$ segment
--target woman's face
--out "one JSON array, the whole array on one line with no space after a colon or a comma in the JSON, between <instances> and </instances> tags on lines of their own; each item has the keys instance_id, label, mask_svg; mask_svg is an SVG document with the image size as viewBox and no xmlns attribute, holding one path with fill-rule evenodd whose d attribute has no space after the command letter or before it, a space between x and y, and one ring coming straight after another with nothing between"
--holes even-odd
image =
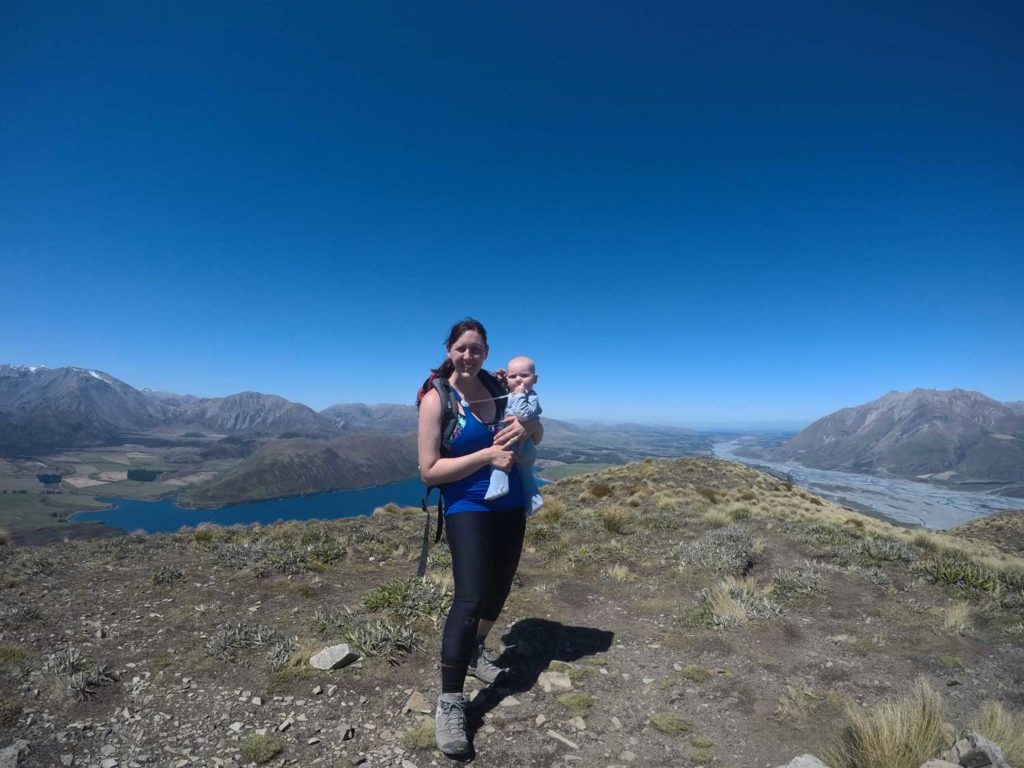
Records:
<instances>
[{"instance_id":1,"label":"woman's face","mask_svg":"<svg viewBox=\"0 0 1024 768\"><path fill-rule=\"evenodd\" d=\"M462 334L448 350L448 356L454 365L456 378L473 378L478 374L487 356L488 348L481 335L475 331L470 330Z\"/></svg>"}]
</instances>

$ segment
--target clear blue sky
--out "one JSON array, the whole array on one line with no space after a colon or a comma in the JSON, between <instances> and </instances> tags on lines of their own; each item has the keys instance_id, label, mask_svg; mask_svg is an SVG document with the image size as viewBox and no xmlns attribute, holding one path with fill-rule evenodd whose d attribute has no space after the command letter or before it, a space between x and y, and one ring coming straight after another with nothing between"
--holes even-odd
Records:
<instances>
[{"instance_id":1,"label":"clear blue sky","mask_svg":"<svg viewBox=\"0 0 1024 768\"><path fill-rule=\"evenodd\" d=\"M541 399L550 417L657 420L696 425L805 423L833 410L914 386L975 389L1001 400L1024 399L1024 16L1021 3L620 3L378 2L363 3L3 3L0 26L0 362L97 367L135 385L213 397L247 389L276 393L319 409L337 401L408 402L427 369L440 360L446 327L465 315L478 316L492 332L492 364L524 352L539 362Z\"/></svg>"}]
</instances>

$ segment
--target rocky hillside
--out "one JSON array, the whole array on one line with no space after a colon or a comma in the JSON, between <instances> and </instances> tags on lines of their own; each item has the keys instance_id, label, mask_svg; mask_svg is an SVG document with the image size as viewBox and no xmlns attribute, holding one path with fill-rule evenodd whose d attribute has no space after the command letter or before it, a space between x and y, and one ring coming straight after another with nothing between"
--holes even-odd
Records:
<instances>
[{"instance_id":1,"label":"rocky hillside","mask_svg":"<svg viewBox=\"0 0 1024 768\"><path fill-rule=\"evenodd\" d=\"M265 444L236 466L208 482L183 492L177 501L184 506L210 507L390 483L408 479L417 475L417 462L415 436L368 432L361 432L326 441L296 439L271 441Z\"/></svg>"},{"instance_id":2,"label":"rocky hillside","mask_svg":"<svg viewBox=\"0 0 1024 768\"><path fill-rule=\"evenodd\" d=\"M399 433L415 432L418 427L418 411L414 405L384 404L370 405L359 403L333 405L321 411L320 415L331 421L341 431L383 431Z\"/></svg>"},{"instance_id":3,"label":"rocky hillside","mask_svg":"<svg viewBox=\"0 0 1024 768\"><path fill-rule=\"evenodd\" d=\"M511 676L500 688L476 685L471 722L478 766L640 766L741 768L784 765L794 756L813 751L834 768L855 768L839 759L848 712L862 715L908 691L920 690L934 729L914 732L914 747L886 768L915 768L953 741L952 730L972 724L1004 745L1010 765L1021 765L1024 747L1006 734L1024 731L1012 713L1024 707L1024 564L1018 556L952 535L900 529L840 507L746 467L704 458L648 461L546 485L547 507L528 523L526 548L513 592L491 638ZM450 597L450 556L444 545L431 550L427 580L412 579L422 534L421 512L388 507L369 518L230 529L207 527L159 536L133 536L0 552L0 747L23 740L19 767L86 766L419 766L448 764L434 749L428 713L438 692L439 624ZM342 641L365 657L357 664L328 673L307 663L318 649Z\"/></svg>"},{"instance_id":4,"label":"rocky hillside","mask_svg":"<svg viewBox=\"0 0 1024 768\"><path fill-rule=\"evenodd\" d=\"M774 452L772 458L779 460L796 460L813 467L963 482L1011 483L1024 481L1024 415L979 393L960 390L943 391L916 389L909 392L891 392L879 399L857 407L843 409L816 421Z\"/></svg>"},{"instance_id":5,"label":"rocky hillside","mask_svg":"<svg viewBox=\"0 0 1024 768\"><path fill-rule=\"evenodd\" d=\"M205 428L220 433L245 433L251 435L273 437L326 437L336 435L338 431L331 422L305 405L291 402L279 396L252 392L244 392L221 398L201 398L186 402L176 412L167 414L168 422Z\"/></svg>"}]
</instances>

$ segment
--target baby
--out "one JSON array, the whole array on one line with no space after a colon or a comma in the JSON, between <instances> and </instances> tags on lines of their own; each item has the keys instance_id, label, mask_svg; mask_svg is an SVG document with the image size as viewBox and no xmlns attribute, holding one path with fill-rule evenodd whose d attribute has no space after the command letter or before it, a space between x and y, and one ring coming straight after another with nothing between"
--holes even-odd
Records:
<instances>
[{"instance_id":1,"label":"baby","mask_svg":"<svg viewBox=\"0 0 1024 768\"><path fill-rule=\"evenodd\" d=\"M537 394L532 389L538 378L533 360L524 356L518 356L509 361L506 378L511 393L508 398L504 413L505 417L515 416L523 423L538 418L542 411ZM536 459L536 446L528 436L517 450L520 462L520 475L522 480L527 516L534 514L542 507L543 501L533 474L533 466ZM509 487L509 476L505 471L495 468L491 472L490 483L485 498L489 500L498 498L508 493Z\"/></svg>"}]
</instances>

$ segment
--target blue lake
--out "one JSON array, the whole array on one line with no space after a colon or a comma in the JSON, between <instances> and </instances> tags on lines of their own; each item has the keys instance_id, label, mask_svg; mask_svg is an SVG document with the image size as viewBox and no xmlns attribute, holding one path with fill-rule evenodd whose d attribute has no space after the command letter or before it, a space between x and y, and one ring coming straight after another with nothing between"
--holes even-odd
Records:
<instances>
[{"instance_id":1,"label":"blue lake","mask_svg":"<svg viewBox=\"0 0 1024 768\"><path fill-rule=\"evenodd\" d=\"M188 509L177 506L173 499L154 501L102 498L103 502L115 505L114 509L92 512L78 512L69 517L75 522L97 521L128 531L140 530L150 533L175 531L184 526L192 527L207 522L225 526L256 523L269 524L279 520L335 519L371 514L375 508L393 502L402 506L419 506L424 487L419 478L404 482L367 488L237 505L219 509ZM437 491L430 498L436 504Z\"/></svg>"}]
</instances>

